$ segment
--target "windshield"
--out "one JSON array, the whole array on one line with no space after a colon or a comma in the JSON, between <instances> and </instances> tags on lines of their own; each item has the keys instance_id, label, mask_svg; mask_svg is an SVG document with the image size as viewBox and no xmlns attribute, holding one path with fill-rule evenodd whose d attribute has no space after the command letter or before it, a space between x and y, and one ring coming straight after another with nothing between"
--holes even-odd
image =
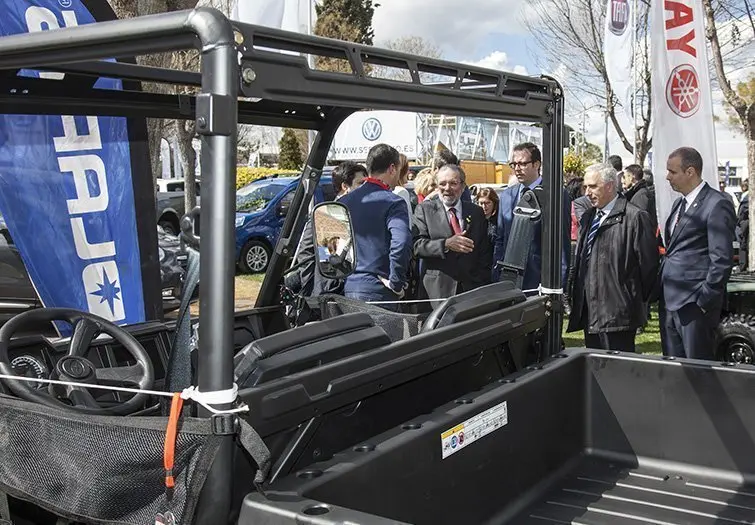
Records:
<instances>
[{"instance_id":1,"label":"windshield","mask_svg":"<svg viewBox=\"0 0 755 525\"><path fill-rule=\"evenodd\" d=\"M279 182L253 182L237 191L236 200L236 212L247 213L262 210L268 203L285 189L287 185Z\"/></svg>"}]
</instances>

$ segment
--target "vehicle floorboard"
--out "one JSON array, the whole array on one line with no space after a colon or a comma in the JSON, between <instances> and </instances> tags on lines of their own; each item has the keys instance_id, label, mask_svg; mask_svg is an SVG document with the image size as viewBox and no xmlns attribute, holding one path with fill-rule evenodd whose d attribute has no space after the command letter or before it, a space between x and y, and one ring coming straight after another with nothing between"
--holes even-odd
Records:
<instances>
[{"instance_id":1,"label":"vehicle floorboard","mask_svg":"<svg viewBox=\"0 0 755 525\"><path fill-rule=\"evenodd\" d=\"M691 476L647 468L629 468L591 457L587 457L566 477L537 503L524 511L514 522L524 524L572 524L595 525L599 524L622 525L653 524L660 525L755 524L755 486L749 487L707 478L703 475Z\"/></svg>"}]
</instances>

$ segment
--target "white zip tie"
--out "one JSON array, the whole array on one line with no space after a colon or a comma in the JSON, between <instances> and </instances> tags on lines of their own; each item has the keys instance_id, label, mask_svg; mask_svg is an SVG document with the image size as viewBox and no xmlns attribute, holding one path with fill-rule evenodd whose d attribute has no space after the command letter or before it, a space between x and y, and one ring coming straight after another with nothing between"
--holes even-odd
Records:
<instances>
[{"instance_id":1,"label":"white zip tie","mask_svg":"<svg viewBox=\"0 0 755 525\"><path fill-rule=\"evenodd\" d=\"M234 383L231 389L207 392L201 392L194 385L181 391L181 398L185 400L192 400L213 414L231 414L249 411L249 407L244 404L236 408L224 410L216 410L210 405L229 404L236 400L238 395L238 385ZM91 388L110 391L152 395L172 398L175 393L168 392L112 386L101 385L46 379L31 378L22 376L0 374L0 379L67 386L71 386L89 389Z\"/></svg>"},{"instance_id":2,"label":"white zip tie","mask_svg":"<svg viewBox=\"0 0 755 525\"><path fill-rule=\"evenodd\" d=\"M546 294L563 295L565 291L561 288L557 289L553 288L546 288L541 285L540 285L537 290L542 296L542 294Z\"/></svg>"}]
</instances>

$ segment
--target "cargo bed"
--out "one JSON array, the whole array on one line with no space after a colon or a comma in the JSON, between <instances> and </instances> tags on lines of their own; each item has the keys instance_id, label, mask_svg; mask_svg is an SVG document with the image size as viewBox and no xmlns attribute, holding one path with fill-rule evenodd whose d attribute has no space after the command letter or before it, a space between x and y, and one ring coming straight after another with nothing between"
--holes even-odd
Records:
<instances>
[{"instance_id":1,"label":"cargo bed","mask_svg":"<svg viewBox=\"0 0 755 525\"><path fill-rule=\"evenodd\" d=\"M239 523L245 524L333 523L496 524L513 523L662 524L755 523L755 367L571 349L540 365L502 380L356 446L273 484L265 496L251 493L245 500Z\"/></svg>"}]
</instances>

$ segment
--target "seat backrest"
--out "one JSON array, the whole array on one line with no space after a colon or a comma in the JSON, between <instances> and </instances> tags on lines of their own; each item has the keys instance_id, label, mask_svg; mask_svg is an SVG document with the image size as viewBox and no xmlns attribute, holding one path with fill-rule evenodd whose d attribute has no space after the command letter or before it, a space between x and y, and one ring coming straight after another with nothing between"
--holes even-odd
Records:
<instances>
[{"instance_id":1,"label":"seat backrest","mask_svg":"<svg viewBox=\"0 0 755 525\"><path fill-rule=\"evenodd\" d=\"M239 387L245 388L352 355L377 348L390 343L390 339L382 328L376 327L371 317L364 313L353 313L315 322L285 331L251 342L238 353L234 360L236 381Z\"/></svg>"},{"instance_id":2,"label":"seat backrest","mask_svg":"<svg viewBox=\"0 0 755 525\"><path fill-rule=\"evenodd\" d=\"M425 332L487 314L526 301L526 295L520 290L515 288L512 282L498 282L475 289L449 298L436 307L423 324L421 332Z\"/></svg>"},{"instance_id":3,"label":"seat backrest","mask_svg":"<svg viewBox=\"0 0 755 525\"><path fill-rule=\"evenodd\" d=\"M396 342L417 335L420 331L422 315L407 314L390 311L377 305L369 304L362 301L347 298L341 295L331 294L324 294L315 298L319 308L322 319L339 317L343 315L357 312L369 315L376 326L380 326L388 335L392 341Z\"/></svg>"}]
</instances>

